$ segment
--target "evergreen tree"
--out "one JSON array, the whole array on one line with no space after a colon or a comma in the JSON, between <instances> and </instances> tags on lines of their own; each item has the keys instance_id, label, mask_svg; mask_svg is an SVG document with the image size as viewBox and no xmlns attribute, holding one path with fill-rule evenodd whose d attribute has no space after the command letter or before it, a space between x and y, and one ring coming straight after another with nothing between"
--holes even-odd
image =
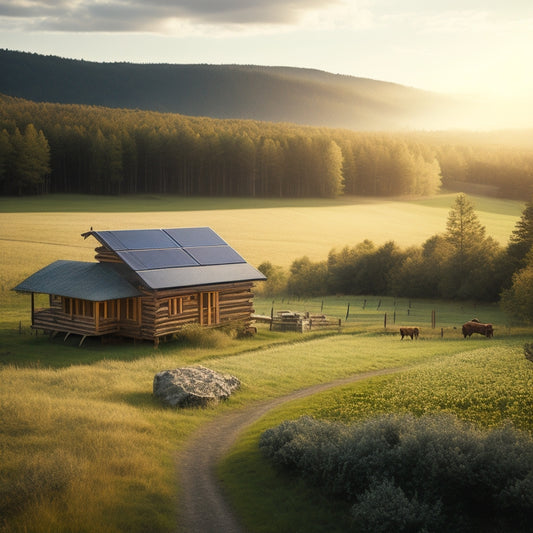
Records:
<instances>
[{"instance_id":1,"label":"evergreen tree","mask_svg":"<svg viewBox=\"0 0 533 533\"><path fill-rule=\"evenodd\" d=\"M321 152L321 157L323 168L323 172L322 183L320 189L320 196L325 197L333 197L341 195L343 192L343 176L342 172L343 164L343 156L340 147L333 141L329 141Z\"/></svg>"},{"instance_id":2,"label":"evergreen tree","mask_svg":"<svg viewBox=\"0 0 533 533\"><path fill-rule=\"evenodd\" d=\"M6 129L3 129L0 133L0 193L7 191L7 184L4 183L4 180L7 180L7 169L9 161L11 158L12 146L10 141L10 137Z\"/></svg>"},{"instance_id":3,"label":"evergreen tree","mask_svg":"<svg viewBox=\"0 0 533 533\"><path fill-rule=\"evenodd\" d=\"M498 243L486 235L486 229L480 222L475 212L473 204L465 194L461 193L457 197L448 217L445 238L449 248L443 271L441 283L443 297L466 299L470 298L488 300L494 299L500 290L501 282L497 273L497 266L501 251Z\"/></svg>"},{"instance_id":4,"label":"evergreen tree","mask_svg":"<svg viewBox=\"0 0 533 533\"><path fill-rule=\"evenodd\" d=\"M448 216L446 227L446 238L453 248L458 256L464 256L471 246L476 246L485 239L485 227L481 225L474 208L474 205L464 193L457 194L457 196L454 204Z\"/></svg>"},{"instance_id":5,"label":"evergreen tree","mask_svg":"<svg viewBox=\"0 0 533 533\"><path fill-rule=\"evenodd\" d=\"M11 139L13 149L11 153L11 163L8 167L12 180L12 191L20 195L26 193L34 193L39 192L39 188L44 182L44 178L50 171L50 151L48 143L42 131L37 132L35 126L30 123L27 126L23 135L17 127Z\"/></svg>"},{"instance_id":6,"label":"evergreen tree","mask_svg":"<svg viewBox=\"0 0 533 533\"><path fill-rule=\"evenodd\" d=\"M533 245L533 201L526 203L520 219L516 224L515 228L510 236L509 243L506 250L506 261L509 267L508 276L510 279L514 273L526 266L527 256Z\"/></svg>"}]
</instances>

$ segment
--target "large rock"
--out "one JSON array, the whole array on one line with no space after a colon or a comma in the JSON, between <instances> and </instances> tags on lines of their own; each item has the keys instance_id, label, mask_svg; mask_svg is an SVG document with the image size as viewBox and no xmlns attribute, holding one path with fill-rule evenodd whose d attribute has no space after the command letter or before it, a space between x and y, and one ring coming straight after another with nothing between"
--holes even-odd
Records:
<instances>
[{"instance_id":1,"label":"large rock","mask_svg":"<svg viewBox=\"0 0 533 533\"><path fill-rule=\"evenodd\" d=\"M222 399L227 399L233 391L239 388L240 382L236 377L222 374L201 366L194 366L162 371L155 375L153 383L153 394L164 403L173 407L192 406L204 406L217 403Z\"/></svg>"}]
</instances>

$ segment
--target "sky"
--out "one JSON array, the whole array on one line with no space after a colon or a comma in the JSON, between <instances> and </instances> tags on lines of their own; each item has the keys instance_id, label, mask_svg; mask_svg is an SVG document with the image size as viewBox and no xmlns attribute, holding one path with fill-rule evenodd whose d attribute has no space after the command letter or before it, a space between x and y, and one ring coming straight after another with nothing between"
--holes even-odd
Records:
<instances>
[{"instance_id":1,"label":"sky","mask_svg":"<svg viewBox=\"0 0 533 533\"><path fill-rule=\"evenodd\" d=\"M313 68L331 72L392 82L433 91L485 98L497 97L510 103L532 99L533 89L533 0L0 0L0 48L102 62L238 64L276 65Z\"/></svg>"}]
</instances>

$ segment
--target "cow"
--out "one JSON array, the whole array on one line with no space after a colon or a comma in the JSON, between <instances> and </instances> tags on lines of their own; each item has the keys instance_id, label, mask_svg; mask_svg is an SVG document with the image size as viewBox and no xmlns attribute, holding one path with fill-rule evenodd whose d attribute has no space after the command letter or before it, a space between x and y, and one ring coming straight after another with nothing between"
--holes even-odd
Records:
<instances>
[{"instance_id":1,"label":"cow","mask_svg":"<svg viewBox=\"0 0 533 533\"><path fill-rule=\"evenodd\" d=\"M419 328L417 327L401 327L400 329L401 339L402 341L405 336L409 336L412 340L414 338L418 339L419 333Z\"/></svg>"},{"instance_id":2,"label":"cow","mask_svg":"<svg viewBox=\"0 0 533 533\"><path fill-rule=\"evenodd\" d=\"M485 336L489 338L493 337L494 332L492 324L487 324L481 323L477 321L472 320L465 323L462 327L462 331L464 338L469 337L474 333L477 333Z\"/></svg>"}]
</instances>

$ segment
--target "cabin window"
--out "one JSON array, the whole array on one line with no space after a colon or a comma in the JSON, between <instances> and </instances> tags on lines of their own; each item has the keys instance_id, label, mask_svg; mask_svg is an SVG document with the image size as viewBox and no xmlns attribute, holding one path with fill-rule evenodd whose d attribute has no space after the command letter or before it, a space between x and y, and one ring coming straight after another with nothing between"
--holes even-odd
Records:
<instances>
[{"instance_id":1,"label":"cabin window","mask_svg":"<svg viewBox=\"0 0 533 533\"><path fill-rule=\"evenodd\" d=\"M220 322L219 309L219 292L204 292L199 294L199 302L200 324L203 325L208 325L217 324Z\"/></svg>"},{"instance_id":2,"label":"cabin window","mask_svg":"<svg viewBox=\"0 0 533 533\"><path fill-rule=\"evenodd\" d=\"M117 300L110 300L108 301L104 301L99 303L99 317L102 319L113 319L118 317L117 309Z\"/></svg>"},{"instance_id":3,"label":"cabin window","mask_svg":"<svg viewBox=\"0 0 533 533\"><path fill-rule=\"evenodd\" d=\"M140 315L140 298L127 298L122 300L120 308L121 318L126 320L138 322Z\"/></svg>"},{"instance_id":4,"label":"cabin window","mask_svg":"<svg viewBox=\"0 0 533 533\"><path fill-rule=\"evenodd\" d=\"M94 302L90 301L73 298L63 297L62 302L62 308L64 313L71 316L75 316L94 317Z\"/></svg>"},{"instance_id":5,"label":"cabin window","mask_svg":"<svg viewBox=\"0 0 533 533\"><path fill-rule=\"evenodd\" d=\"M183 298L181 297L176 297L172 298L168 298L168 312L169 316L174 316L179 314L183 312Z\"/></svg>"}]
</instances>

